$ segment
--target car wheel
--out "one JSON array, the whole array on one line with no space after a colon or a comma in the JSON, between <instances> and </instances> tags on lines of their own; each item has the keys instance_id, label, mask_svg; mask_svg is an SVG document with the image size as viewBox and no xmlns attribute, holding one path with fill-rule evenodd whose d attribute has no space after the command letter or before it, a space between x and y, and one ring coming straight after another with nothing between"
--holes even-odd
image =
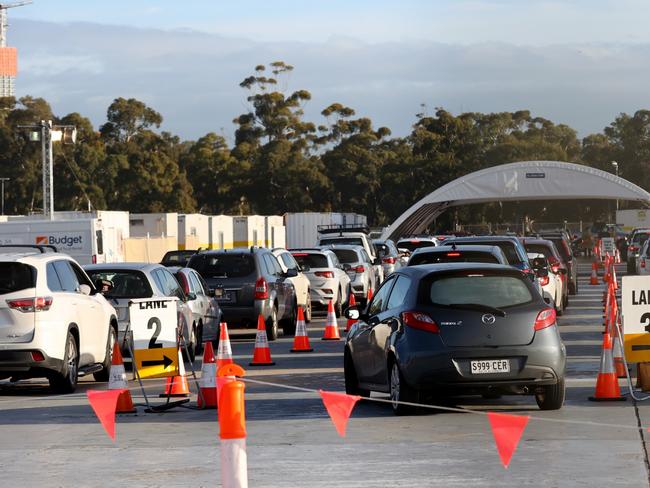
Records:
<instances>
[{"instance_id":1,"label":"car wheel","mask_svg":"<svg viewBox=\"0 0 650 488\"><path fill-rule=\"evenodd\" d=\"M342 316L343 310L343 298L341 289L339 287L337 300L334 306L335 311L337 318Z\"/></svg>"},{"instance_id":2,"label":"car wheel","mask_svg":"<svg viewBox=\"0 0 650 488\"><path fill-rule=\"evenodd\" d=\"M350 353L348 349L346 349L344 355L344 368L345 390L346 394L351 395L357 395L363 397L370 397L370 391L359 387L358 379Z\"/></svg>"},{"instance_id":3,"label":"car wheel","mask_svg":"<svg viewBox=\"0 0 650 488\"><path fill-rule=\"evenodd\" d=\"M286 319L283 323L283 335L287 336L291 336L295 335L296 325L297 307L297 303L294 302L291 313L290 317Z\"/></svg>"},{"instance_id":4,"label":"car wheel","mask_svg":"<svg viewBox=\"0 0 650 488\"><path fill-rule=\"evenodd\" d=\"M572 282L569 282L569 295L574 295L577 293L576 288L576 283Z\"/></svg>"},{"instance_id":5,"label":"car wheel","mask_svg":"<svg viewBox=\"0 0 650 488\"><path fill-rule=\"evenodd\" d=\"M563 299L563 307L566 309L568 307L569 303L569 298L567 293Z\"/></svg>"},{"instance_id":6,"label":"car wheel","mask_svg":"<svg viewBox=\"0 0 650 488\"><path fill-rule=\"evenodd\" d=\"M403 415L413 413L415 409L413 406L405 405L396 402L413 402L416 397L416 393L405 381L396 361L393 361L390 368L390 396L392 403L393 412L397 415Z\"/></svg>"},{"instance_id":7,"label":"car wheel","mask_svg":"<svg viewBox=\"0 0 650 488\"><path fill-rule=\"evenodd\" d=\"M52 390L58 393L71 393L75 391L78 378L78 372L79 356L77 343L71 331L69 331L67 336L62 370L51 377L49 381Z\"/></svg>"},{"instance_id":8,"label":"car wheel","mask_svg":"<svg viewBox=\"0 0 650 488\"><path fill-rule=\"evenodd\" d=\"M94 379L99 382L105 382L109 380L110 370L114 345L117 340L117 335L114 327L109 324L109 331L107 340L106 353L105 359L103 363L103 369L97 373L93 373Z\"/></svg>"},{"instance_id":9,"label":"car wheel","mask_svg":"<svg viewBox=\"0 0 650 488\"><path fill-rule=\"evenodd\" d=\"M186 351L190 361L194 362L196 355L196 350L197 346L196 339L196 326L197 325L193 324L190 330L189 334L190 334L188 342L186 345Z\"/></svg>"},{"instance_id":10,"label":"car wheel","mask_svg":"<svg viewBox=\"0 0 650 488\"><path fill-rule=\"evenodd\" d=\"M267 337L269 341L275 341L278 337L278 325L277 312L277 308L274 304L271 311L271 315L266 319L266 325Z\"/></svg>"},{"instance_id":11,"label":"car wheel","mask_svg":"<svg viewBox=\"0 0 650 488\"><path fill-rule=\"evenodd\" d=\"M199 355L203 353L203 342L202 331L203 325L200 321L197 331L196 350L196 355Z\"/></svg>"},{"instance_id":12,"label":"car wheel","mask_svg":"<svg viewBox=\"0 0 650 488\"><path fill-rule=\"evenodd\" d=\"M558 300L554 300L555 305L554 306L556 313L557 316L562 316L564 312L563 300L561 298ZM558 304L559 302L559 306Z\"/></svg>"},{"instance_id":13,"label":"car wheel","mask_svg":"<svg viewBox=\"0 0 650 488\"><path fill-rule=\"evenodd\" d=\"M541 387L541 390L534 395L539 408L542 410L559 410L563 405L565 397L565 382L564 377L561 377L555 385L550 385Z\"/></svg>"},{"instance_id":14,"label":"car wheel","mask_svg":"<svg viewBox=\"0 0 650 488\"><path fill-rule=\"evenodd\" d=\"M635 263L630 262L632 261L627 261L627 274L635 274L636 270L636 268Z\"/></svg>"},{"instance_id":15,"label":"car wheel","mask_svg":"<svg viewBox=\"0 0 650 488\"><path fill-rule=\"evenodd\" d=\"M305 319L306 323L310 323L312 319L312 304L310 299L308 299L306 308L305 313Z\"/></svg>"}]
</instances>

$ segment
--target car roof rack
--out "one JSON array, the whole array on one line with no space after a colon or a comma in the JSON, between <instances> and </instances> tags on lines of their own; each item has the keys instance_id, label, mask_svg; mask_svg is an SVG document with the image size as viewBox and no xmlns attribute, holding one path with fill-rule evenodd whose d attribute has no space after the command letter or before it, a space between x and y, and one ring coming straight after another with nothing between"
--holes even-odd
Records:
<instances>
[{"instance_id":1,"label":"car roof rack","mask_svg":"<svg viewBox=\"0 0 650 488\"><path fill-rule=\"evenodd\" d=\"M359 224L329 224L325 225L317 225L317 232L320 234L337 234L337 233L341 235L345 232L360 232L365 234L369 234L370 230L367 225Z\"/></svg>"},{"instance_id":2,"label":"car roof rack","mask_svg":"<svg viewBox=\"0 0 650 488\"><path fill-rule=\"evenodd\" d=\"M34 249L39 250L42 255L46 253L51 252L57 253L58 249L53 245L41 245L33 244L35 245L27 244L5 244L0 246L0 248L15 248L30 249Z\"/></svg>"}]
</instances>

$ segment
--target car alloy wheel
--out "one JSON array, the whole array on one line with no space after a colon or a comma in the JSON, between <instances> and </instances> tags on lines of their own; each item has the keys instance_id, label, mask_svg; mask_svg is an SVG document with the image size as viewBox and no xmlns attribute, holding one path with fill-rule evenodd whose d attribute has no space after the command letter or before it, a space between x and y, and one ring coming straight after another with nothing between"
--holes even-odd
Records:
<instances>
[{"instance_id":1,"label":"car alloy wheel","mask_svg":"<svg viewBox=\"0 0 650 488\"><path fill-rule=\"evenodd\" d=\"M271 311L271 315L269 317L266 322L267 336L269 341L273 341L277 339L278 335L278 328L277 309L274 305Z\"/></svg>"},{"instance_id":2,"label":"car alloy wheel","mask_svg":"<svg viewBox=\"0 0 650 488\"><path fill-rule=\"evenodd\" d=\"M398 365L397 361L393 361L390 372L390 396L392 403L393 412L397 415L404 415L414 412L415 407L409 405L405 405L397 402L414 402L417 396L415 391L405 382Z\"/></svg>"}]
</instances>

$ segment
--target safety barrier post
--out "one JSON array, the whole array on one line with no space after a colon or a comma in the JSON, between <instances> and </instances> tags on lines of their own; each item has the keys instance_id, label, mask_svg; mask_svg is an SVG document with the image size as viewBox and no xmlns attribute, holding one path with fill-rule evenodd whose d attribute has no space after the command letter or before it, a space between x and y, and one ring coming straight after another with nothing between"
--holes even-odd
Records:
<instances>
[{"instance_id":1,"label":"safety barrier post","mask_svg":"<svg viewBox=\"0 0 650 488\"><path fill-rule=\"evenodd\" d=\"M223 384L219 393L219 413L221 456L221 478L223 488L248 488L246 442L245 409L244 394L245 386L243 382L235 380ZM217 373L219 377L237 376L242 377L246 373L241 367L235 364L229 364L220 368Z\"/></svg>"}]
</instances>

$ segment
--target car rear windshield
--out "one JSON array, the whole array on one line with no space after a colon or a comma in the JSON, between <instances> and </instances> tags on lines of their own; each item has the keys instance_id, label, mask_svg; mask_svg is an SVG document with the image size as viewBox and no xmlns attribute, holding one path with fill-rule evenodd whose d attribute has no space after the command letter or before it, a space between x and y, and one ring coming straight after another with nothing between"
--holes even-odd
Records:
<instances>
[{"instance_id":1,"label":"car rear windshield","mask_svg":"<svg viewBox=\"0 0 650 488\"><path fill-rule=\"evenodd\" d=\"M330 238L320 239L319 245L324 246L333 244L348 245L356 245L363 246L364 244L363 239L356 237L339 237L335 238Z\"/></svg>"},{"instance_id":2,"label":"car rear windshield","mask_svg":"<svg viewBox=\"0 0 650 488\"><path fill-rule=\"evenodd\" d=\"M535 254L541 254L547 259L553 255L552 250L548 247L542 244L525 244L525 248L528 253Z\"/></svg>"},{"instance_id":3,"label":"car rear windshield","mask_svg":"<svg viewBox=\"0 0 650 488\"><path fill-rule=\"evenodd\" d=\"M390 255L390 248L385 244L374 243L375 248L377 251L377 257L382 258Z\"/></svg>"},{"instance_id":4,"label":"car rear windshield","mask_svg":"<svg viewBox=\"0 0 650 488\"><path fill-rule=\"evenodd\" d=\"M571 255L570 250L565 240L561 237L547 237L545 238L553 242L556 246L561 257L564 262L571 260Z\"/></svg>"},{"instance_id":5,"label":"car rear windshield","mask_svg":"<svg viewBox=\"0 0 650 488\"><path fill-rule=\"evenodd\" d=\"M517 251L516 245L512 242L508 241L472 241L470 242L456 242L455 244L459 246L464 245L481 245L498 246L503 252L506 257L508 264L513 265L521 264L523 262Z\"/></svg>"},{"instance_id":6,"label":"car rear windshield","mask_svg":"<svg viewBox=\"0 0 650 488\"><path fill-rule=\"evenodd\" d=\"M509 275L499 275L478 272L461 275L447 275L435 278L428 283L424 280L425 292L421 295L433 305L474 304L497 308L502 308L525 304L531 302L533 297L527 285L522 278Z\"/></svg>"},{"instance_id":7,"label":"car rear windshield","mask_svg":"<svg viewBox=\"0 0 650 488\"><path fill-rule=\"evenodd\" d=\"M643 244L648 238L648 233L643 232L639 232L634 235L632 242L639 245Z\"/></svg>"},{"instance_id":8,"label":"car rear windshield","mask_svg":"<svg viewBox=\"0 0 650 488\"><path fill-rule=\"evenodd\" d=\"M179 252L173 251L175 252L169 252L162 258L162 263L169 264L176 264L183 265L187 263L188 261L195 253L194 251L183 251Z\"/></svg>"},{"instance_id":9,"label":"car rear windshield","mask_svg":"<svg viewBox=\"0 0 650 488\"><path fill-rule=\"evenodd\" d=\"M426 247L435 247L436 245L433 241L420 240L413 240L407 240L398 242L397 247L400 248L406 249L411 252L416 249Z\"/></svg>"},{"instance_id":10,"label":"car rear windshield","mask_svg":"<svg viewBox=\"0 0 650 488\"><path fill-rule=\"evenodd\" d=\"M255 272L255 263L254 258L251 254L235 253L220 253L218 254L209 254L197 255L192 258L188 264L188 266L196 270L205 278L236 278L249 276Z\"/></svg>"},{"instance_id":11,"label":"car rear windshield","mask_svg":"<svg viewBox=\"0 0 650 488\"><path fill-rule=\"evenodd\" d=\"M147 298L153 295L149 282L142 272L134 270L92 270L87 273L94 283L98 280L110 280L113 284L113 288L109 291L103 293L105 297L114 298Z\"/></svg>"},{"instance_id":12,"label":"car rear windshield","mask_svg":"<svg viewBox=\"0 0 650 488\"><path fill-rule=\"evenodd\" d=\"M355 251L346 249L333 249L333 251L336 255L338 259L341 263L355 263L360 262L360 259Z\"/></svg>"},{"instance_id":13,"label":"car rear windshield","mask_svg":"<svg viewBox=\"0 0 650 488\"><path fill-rule=\"evenodd\" d=\"M18 262L0 262L0 294L5 294L35 287L36 281L36 270L34 267Z\"/></svg>"},{"instance_id":14,"label":"car rear windshield","mask_svg":"<svg viewBox=\"0 0 650 488\"><path fill-rule=\"evenodd\" d=\"M500 262L495 256L490 253L478 251L447 251L443 252L428 252L420 254L414 254L409 261L409 266L415 265L428 264L459 262L490 263L495 264L500 264Z\"/></svg>"},{"instance_id":15,"label":"car rear windshield","mask_svg":"<svg viewBox=\"0 0 650 488\"><path fill-rule=\"evenodd\" d=\"M298 253L294 253L293 255L295 259L302 268L329 268L327 257L322 254Z\"/></svg>"}]
</instances>

